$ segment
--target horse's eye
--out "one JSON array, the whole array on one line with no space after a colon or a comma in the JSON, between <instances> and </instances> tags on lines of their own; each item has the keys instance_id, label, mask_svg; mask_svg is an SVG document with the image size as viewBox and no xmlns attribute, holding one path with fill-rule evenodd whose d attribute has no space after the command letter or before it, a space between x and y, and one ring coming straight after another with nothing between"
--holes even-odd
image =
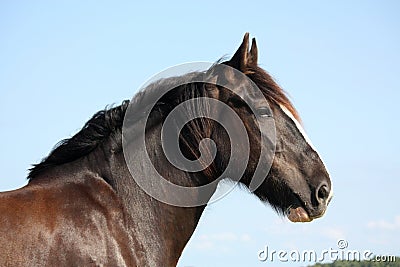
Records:
<instances>
[{"instance_id":1,"label":"horse's eye","mask_svg":"<svg viewBox=\"0 0 400 267\"><path fill-rule=\"evenodd\" d=\"M271 109L267 107L260 107L262 108L258 108L257 111L258 115L262 117L272 117L273 115Z\"/></svg>"}]
</instances>

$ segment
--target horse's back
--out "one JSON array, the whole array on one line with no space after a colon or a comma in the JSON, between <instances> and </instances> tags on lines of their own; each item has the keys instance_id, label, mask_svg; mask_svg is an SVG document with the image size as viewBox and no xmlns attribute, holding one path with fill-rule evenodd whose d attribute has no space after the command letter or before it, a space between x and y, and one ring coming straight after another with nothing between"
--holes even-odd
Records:
<instances>
[{"instance_id":1,"label":"horse's back","mask_svg":"<svg viewBox=\"0 0 400 267\"><path fill-rule=\"evenodd\" d=\"M112 189L102 180L87 175L79 182L54 181L43 186L39 183L34 183L17 190L0 193L0 266L116 266L135 265L131 252L130 241L126 234L123 208Z\"/></svg>"}]
</instances>

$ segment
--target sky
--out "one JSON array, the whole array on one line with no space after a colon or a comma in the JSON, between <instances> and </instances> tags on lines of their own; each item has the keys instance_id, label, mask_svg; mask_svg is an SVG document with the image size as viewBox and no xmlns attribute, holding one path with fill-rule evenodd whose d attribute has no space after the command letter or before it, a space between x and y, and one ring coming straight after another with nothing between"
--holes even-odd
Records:
<instances>
[{"instance_id":1,"label":"sky","mask_svg":"<svg viewBox=\"0 0 400 267\"><path fill-rule=\"evenodd\" d=\"M338 243L348 245L342 250L372 251L376 255L400 255L400 193L400 175L398 102L400 98L400 3L396 1L245 1L230 1L225 3L214 1L167 1L160 3L149 1L138 3L131 1L89 1L0 1L0 168L0 191L10 190L26 185L27 169L47 155L57 142L76 133L94 113L112 104L119 105L124 99L131 99L142 83L165 68L186 62L201 61L213 62L224 56L231 56L240 44L244 33L248 32L257 39L260 65L270 73L287 92L298 110L308 134L329 169L335 194L325 216L306 224L294 224L276 214L272 209L244 190L238 189L219 201L208 206L201 219L179 262L179 267L220 266L306 266L313 262L303 261L259 260L259 252L267 247L269 251L296 251L312 250L319 254L326 250L339 250Z\"/></svg>"}]
</instances>

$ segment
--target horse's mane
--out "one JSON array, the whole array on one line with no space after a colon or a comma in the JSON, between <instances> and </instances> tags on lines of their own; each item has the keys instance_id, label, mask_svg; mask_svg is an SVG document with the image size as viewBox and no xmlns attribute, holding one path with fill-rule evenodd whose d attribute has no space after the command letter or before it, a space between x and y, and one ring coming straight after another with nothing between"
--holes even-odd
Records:
<instances>
[{"instance_id":1,"label":"horse's mane","mask_svg":"<svg viewBox=\"0 0 400 267\"><path fill-rule=\"evenodd\" d=\"M90 120L86 122L82 129L71 138L65 139L56 144L55 148L51 151L49 155L38 164L34 164L30 170L27 178L31 180L53 167L73 161L92 152L105 138L113 134L116 130L121 128L126 110L130 101L124 100L122 104L116 107L103 110L96 113Z\"/></svg>"},{"instance_id":2,"label":"horse's mane","mask_svg":"<svg viewBox=\"0 0 400 267\"><path fill-rule=\"evenodd\" d=\"M246 74L258 87L264 95L270 102L274 102L287 108L300 123L301 121L300 116L295 108L289 99L286 93L275 81L270 74L261 68L257 66L253 67L248 67Z\"/></svg>"},{"instance_id":3,"label":"horse's mane","mask_svg":"<svg viewBox=\"0 0 400 267\"><path fill-rule=\"evenodd\" d=\"M42 174L51 168L67 163L71 162L89 154L100 145L108 138L115 138L117 133L120 133L124 122L124 117L130 103L130 100L124 100L121 105L99 111L87 122L80 131L70 138L60 141L50 153L50 154L39 163L34 165L29 171L28 178L31 180ZM204 83L197 82L185 83L197 76L206 75L206 72L194 72L182 76L163 79L157 81L151 84L135 95L131 102L134 113L129 113L136 116L131 123L142 118L143 111L140 109L147 108L146 103L151 103L159 94L160 87L167 87L172 84L182 84L162 97L157 103L154 108L159 116L155 119L153 123L157 122L162 119L177 105L189 99L208 96L208 92ZM284 105L298 120L299 118L295 109L287 97L284 91L280 88L269 74L259 67L252 67L245 73L259 88L263 93L266 98L278 104ZM183 141L190 147L198 148L195 144L208 135L207 131L211 131L210 126L210 120L200 118L192 121L187 126L191 136L187 136ZM209 107L202 105L203 114L207 114ZM189 118L191 112L195 112L199 107L193 107L193 110L187 110Z\"/></svg>"}]
</instances>

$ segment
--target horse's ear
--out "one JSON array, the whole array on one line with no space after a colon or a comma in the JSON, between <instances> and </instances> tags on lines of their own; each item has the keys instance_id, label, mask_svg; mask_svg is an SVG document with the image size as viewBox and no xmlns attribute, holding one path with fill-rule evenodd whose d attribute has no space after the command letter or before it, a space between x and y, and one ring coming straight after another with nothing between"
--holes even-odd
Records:
<instances>
[{"instance_id":1,"label":"horse's ear","mask_svg":"<svg viewBox=\"0 0 400 267\"><path fill-rule=\"evenodd\" d=\"M251 47L249 52L249 33L245 33L242 44L240 46L233 56L227 63L228 65L237 69L243 72L246 72L248 66L257 66L258 62L258 51L256 41L253 37L252 42Z\"/></svg>"},{"instance_id":2,"label":"horse's ear","mask_svg":"<svg viewBox=\"0 0 400 267\"><path fill-rule=\"evenodd\" d=\"M248 54L249 42L249 34L247 31L244 36L242 44L240 46L233 56L227 63L228 65L237 69L241 71L245 71L248 63L248 59L249 53Z\"/></svg>"},{"instance_id":3,"label":"horse's ear","mask_svg":"<svg viewBox=\"0 0 400 267\"><path fill-rule=\"evenodd\" d=\"M258 51L257 47L256 40L257 39L253 38L248 60L248 64L250 64L254 66L257 66L258 62Z\"/></svg>"}]
</instances>

